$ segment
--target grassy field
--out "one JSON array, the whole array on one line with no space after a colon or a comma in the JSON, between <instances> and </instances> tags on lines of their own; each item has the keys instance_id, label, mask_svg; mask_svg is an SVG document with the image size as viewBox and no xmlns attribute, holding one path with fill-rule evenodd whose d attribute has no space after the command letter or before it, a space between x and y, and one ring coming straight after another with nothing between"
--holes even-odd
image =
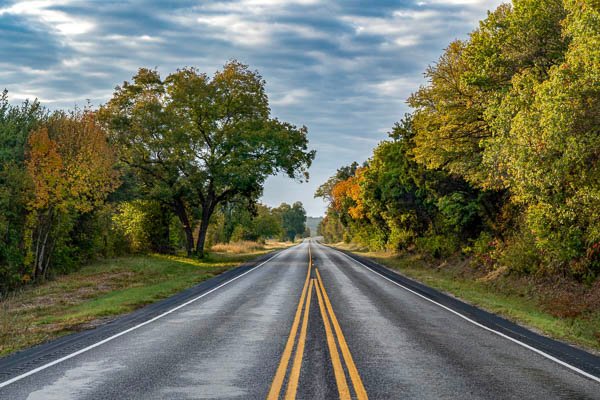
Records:
<instances>
[{"instance_id":1,"label":"grassy field","mask_svg":"<svg viewBox=\"0 0 600 400\"><path fill-rule=\"evenodd\" d=\"M407 276L491 312L498 314L538 332L579 346L596 353L600 350L600 308L577 312L577 304L570 305L571 299L579 296L563 296L555 286L545 284L527 278L495 274L479 275L467 260L457 259L433 262L417 255L397 255L381 252L367 252L341 244L335 246L348 249L398 271ZM587 296L599 296L600 285L596 285L594 293L586 292Z\"/></svg>"},{"instance_id":2,"label":"grassy field","mask_svg":"<svg viewBox=\"0 0 600 400\"><path fill-rule=\"evenodd\" d=\"M92 328L119 315L164 298L219 274L244 262L273 250L289 246L285 243L268 243L264 245L243 243L218 246L202 261L180 257L155 255L133 256L99 261L84 267L78 271L39 285L27 287L0 302L0 356L73 332Z\"/></svg>"}]
</instances>

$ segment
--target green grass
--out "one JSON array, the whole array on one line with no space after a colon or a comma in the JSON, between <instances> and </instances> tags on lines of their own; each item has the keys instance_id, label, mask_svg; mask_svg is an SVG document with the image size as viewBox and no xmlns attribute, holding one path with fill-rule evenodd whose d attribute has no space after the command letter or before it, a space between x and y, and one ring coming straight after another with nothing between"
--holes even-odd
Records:
<instances>
[{"instance_id":1,"label":"green grass","mask_svg":"<svg viewBox=\"0 0 600 400\"><path fill-rule=\"evenodd\" d=\"M545 302L544 290L550 290L526 279L508 276L500 276L489 279L479 275L468 263L457 260L434 266L423 258L413 255L395 255L383 253L373 253L359 252L354 249L357 253L370 258L379 263L385 265L429 286L440 290L467 302L521 324L533 330L551 337L571 343L595 352L600 351L600 310L583 313L575 317L559 317L547 312L548 306Z\"/></svg>"},{"instance_id":2,"label":"green grass","mask_svg":"<svg viewBox=\"0 0 600 400\"><path fill-rule=\"evenodd\" d=\"M198 260L180 257L155 255L132 256L99 261L86 266L78 271L38 285L27 287L0 302L0 356L73 332L93 327L115 317L169 296L219 274L242 263L283 245L279 244L263 250L235 254L225 253L212 253L204 259Z\"/></svg>"}]
</instances>

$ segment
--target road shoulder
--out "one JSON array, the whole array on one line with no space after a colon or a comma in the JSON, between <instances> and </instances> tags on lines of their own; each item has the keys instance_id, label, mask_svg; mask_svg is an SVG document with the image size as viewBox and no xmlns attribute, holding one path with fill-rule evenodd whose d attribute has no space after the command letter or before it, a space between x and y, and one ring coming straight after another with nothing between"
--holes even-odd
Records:
<instances>
[{"instance_id":1,"label":"road shoulder","mask_svg":"<svg viewBox=\"0 0 600 400\"><path fill-rule=\"evenodd\" d=\"M278 250L260 256L222 273L167 298L148 305L135 311L118 317L107 323L92 329L70 334L12 354L0 359L0 382L6 381L14 377L79 351L120 333L134 328L173 309L208 293L222 285L227 283L251 271L256 267L280 254L284 250Z\"/></svg>"},{"instance_id":2,"label":"road shoulder","mask_svg":"<svg viewBox=\"0 0 600 400\"><path fill-rule=\"evenodd\" d=\"M347 250L339 249L332 247L361 264L366 268L408 290L456 313L486 328L531 347L573 367L593 376L600 381L600 357L584 350L554 339L547 337L497 315L467 303L457 298L425 285L375 261Z\"/></svg>"}]
</instances>

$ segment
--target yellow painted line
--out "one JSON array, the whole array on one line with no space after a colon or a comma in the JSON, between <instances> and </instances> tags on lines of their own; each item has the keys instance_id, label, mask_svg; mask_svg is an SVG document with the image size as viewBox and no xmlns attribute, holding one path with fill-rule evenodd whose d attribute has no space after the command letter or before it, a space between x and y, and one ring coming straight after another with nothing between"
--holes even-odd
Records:
<instances>
[{"instance_id":1,"label":"yellow painted line","mask_svg":"<svg viewBox=\"0 0 600 400\"><path fill-rule=\"evenodd\" d=\"M306 338L312 292L314 281L312 278L310 281L302 325L294 359L290 373L289 380L285 397L286 400L295 400L299 381L300 373Z\"/></svg>"},{"instance_id":2,"label":"yellow painted line","mask_svg":"<svg viewBox=\"0 0 600 400\"><path fill-rule=\"evenodd\" d=\"M350 391L347 382L339 354L337 348L335 340L327 314L321 292L323 289L319 283L317 283L316 290L319 306L325 329L327 342L330 354L339 395L340 400L347 400L351 399Z\"/></svg>"},{"instance_id":3,"label":"yellow painted line","mask_svg":"<svg viewBox=\"0 0 600 400\"><path fill-rule=\"evenodd\" d=\"M323 292L323 297L329 314L336 333L342 354L350 376L356 395L358 400L365 400L369 398L354 362L338 321L333 310L319 272L318 269L315 269L318 282Z\"/></svg>"},{"instance_id":4,"label":"yellow painted line","mask_svg":"<svg viewBox=\"0 0 600 400\"><path fill-rule=\"evenodd\" d=\"M309 262L308 270L304 285L294 319L287 342L278 367L267 396L267 400L278 400L284 381L287 369L292 352L301 316L302 310L309 285L309 282L311 270L311 263Z\"/></svg>"}]
</instances>

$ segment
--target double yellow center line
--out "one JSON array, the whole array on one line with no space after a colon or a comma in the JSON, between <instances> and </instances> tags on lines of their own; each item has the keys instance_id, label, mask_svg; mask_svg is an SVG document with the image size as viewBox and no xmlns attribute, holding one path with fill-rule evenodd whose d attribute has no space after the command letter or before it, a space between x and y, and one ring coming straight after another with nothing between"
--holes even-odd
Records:
<instances>
[{"instance_id":1,"label":"double yellow center line","mask_svg":"<svg viewBox=\"0 0 600 400\"><path fill-rule=\"evenodd\" d=\"M288 339L266 400L274 400L279 399L283 386L296 339L298 337L293 363L289 374L285 396L286 400L296 398L306 339L313 286L316 291L319 307L325 330L327 343L340 399L344 400L352 398L340 356L341 351L357 400L369 399L352 357L346 341L322 281L319 271L315 267L316 279L311 277L311 271L313 267L311 248L309 243L309 262L308 271ZM299 336L297 335L301 317L302 323Z\"/></svg>"},{"instance_id":2,"label":"double yellow center line","mask_svg":"<svg viewBox=\"0 0 600 400\"><path fill-rule=\"evenodd\" d=\"M328 345L331 357L339 393L341 399L351 399L344 372L341 365L335 342L336 337L356 395L358 400L369 399L353 359L346 341L323 284L318 268L316 271L317 281L317 295L322 317L325 327ZM333 334L329 325L329 319L333 326L335 334Z\"/></svg>"},{"instance_id":3,"label":"double yellow center line","mask_svg":"<svg viewBox=\"0 0 600 400\"><path fill-rule=\"evenodd\" d=\"M286 399L290 398L295 399L296 392L306 336L311 297L314 281L310 279L312 264L312 257L309 256L309 265L307 274L299 302L292 325L288 339L270 389L267 400L278 400L285 378L289 361L291 357L302 313L302 309L306 308L302 323L302 327L295 359L294 365L299 358L297 370L296 382L292 386L292 374L290 374L290 380L286 394ZM289 389L294 386L293 394ZM302 349L302 352L297 351Z\"/></svg>"}]
</instances>

